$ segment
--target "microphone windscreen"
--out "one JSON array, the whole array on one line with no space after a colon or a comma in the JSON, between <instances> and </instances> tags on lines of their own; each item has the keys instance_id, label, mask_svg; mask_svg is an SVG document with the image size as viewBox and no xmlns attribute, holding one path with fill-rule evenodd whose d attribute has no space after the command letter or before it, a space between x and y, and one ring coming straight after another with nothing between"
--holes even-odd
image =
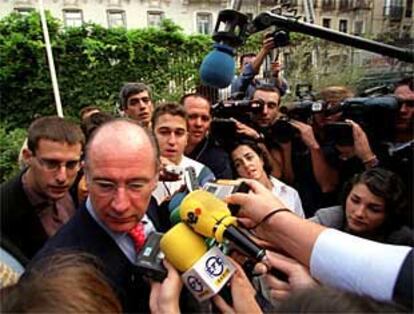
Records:
<instances>
[{"instance_id":1,"label":"microphone windscreen","mask_svg":"<svg viewBox=\"0 0 414 314\"><path fill-rule=\"evenodd\" d=\"M188 193L183 192L179 192L174 194L169 202L168 207L168 209L170 213L174 211L177 207L179 207L182 201L187 194Z\"/></svg>"},{"instance_id":2,"label":"microphone windscreen","mask_svg":"<svg viewBox=\"0 0 414 314\"><path fill-rule=\"evenodd\" d=\"M200 74L201 80L204 85L210 86L216 88L224 88L230 85L233 79L235 71L235 62L233 58L233 49L229 46L221 44L215 44L213 50L204 58L202 63L200 67Z\"/></svg>"},{"instance_id":3,"label":"microphone windscreen","mask_svg":"<svg viewBox=\"0 0 414 314\"><path fill-rule=\"evenodd\" d=\"M214 235L217 223L221 221L226 217L232 216L231 215L230 211L225 203L207 191L201 190L196 190L186 196L181 203L180 208L180 214L181 220L185 222L198 233L206 237L214 237Z\"/></svg>"},{"instance_id":4,"label":"microphone windscreen","mask_svg":"<svg viewBox=\"0 0 414 314\"><path fill-rule=\"evenodd\" d=\"M172 225L176 225L177 223L181 222L180 211L180 206L179 206L174 209L174 210L170 212L170 214L169 218Z\"/></svg>"},{"instance_id":5,"label":"microphone windscreen","mask_svg":"<svg viewBox=\"0 0 414 314\"><path fill-rule=\"evenodd\" d=\"M175 268L181 272L184 272L192 267L208 250L207 246L202 237L198 235L183 223L178 223L162 236L160 243L161 250L165 255L167 259Z\"/></svg>"}]
</instances>

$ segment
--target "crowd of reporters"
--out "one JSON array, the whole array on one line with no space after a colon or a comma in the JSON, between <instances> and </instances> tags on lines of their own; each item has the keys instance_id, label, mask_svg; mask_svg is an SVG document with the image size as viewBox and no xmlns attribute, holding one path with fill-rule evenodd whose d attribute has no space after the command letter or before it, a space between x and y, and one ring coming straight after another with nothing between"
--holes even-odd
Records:
<instances>
[{"instance_id":1,"label":"crowd of reporters","mask_svg":"<svg viewBox=\"0 0 414 314\"><path fill-rule=\"evenodd\" d=\"M214 296L211 303L193 306L191 302L181 296L183 284L177 270L166 259L163 263L169 275L161 282L151 281L151 292L148 300L149 308L153 313L171 313L190 310L240 313L281 312L357 312L412 311L413 276L412 247L414 242L412 196L414 90L412 78L399 81L390 95L359 98L346 86L327 86L315 96L309 92L298 93L298 102L284 105L283 98L289 88L287 81L280 75L280 63L272 65L272 80L256 79L261 64L273 44L267 39L258 55L248 55L241 58L241 75L234 78L231 88L237 99L213 101L209 94L195 93L184 95L180 103L159 104L153 113L150 89L143 83L128 83L121 89L121 109L127 117L138 122L146 132L152 132L159 144L160 164L159 181L153 188L147 211L156 229L167 233L173 225L169 218L186 193L192 190L183 173L169 173L170 166L176 166L185 172L187 168L193 168L196 188L216 179L242 179L249 188L248 193L236 193L225 198L226 203L239 205L238 224L259 246L267 249L265 258L250 268L246 267L249 257L235 252L230 259L236 270L226 288L228 293ZM106 261L69 253L53 255L47 259L32 259L36 252L19 261L30 270L15 284L7 286L7 280L2 279L2 309L6 312L122 312L123 302L100 269ZM94 131L115 118L94 107L82 112L82 126L87 142ZM71 183L77 205L87 203L89 190L81 169ZM285 278L276 277L269 269L279 269ZM2 184L2 212L4 207L6 188ZM6 247L2 246L13 253L16 243ZM4 225L2 221L2 235L8 240ZM179 144L170 144L171 136ZM23 253L16 247L16 257ZM62 297L71 290L69 298Z\"/></svg>"}]
</instances>

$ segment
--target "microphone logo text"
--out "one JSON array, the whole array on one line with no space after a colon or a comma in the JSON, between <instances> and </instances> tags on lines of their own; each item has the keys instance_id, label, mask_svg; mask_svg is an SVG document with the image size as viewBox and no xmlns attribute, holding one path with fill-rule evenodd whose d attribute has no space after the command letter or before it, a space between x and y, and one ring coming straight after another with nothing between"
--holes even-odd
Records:
<instances>
[{"instance_id":1,"label":"microphone logo text","mask_svg":"<svg viewBox=\"0 0 414 314\"><path fill-rule=\"evenodd\" d=\"M208 258L206 262L205 263L205 269L208 274L212 277L216 277L220 276L223 272L224 268L224 262L222 258L218 256L213 256L209 258Z\"/></svg>"}]
</instances>

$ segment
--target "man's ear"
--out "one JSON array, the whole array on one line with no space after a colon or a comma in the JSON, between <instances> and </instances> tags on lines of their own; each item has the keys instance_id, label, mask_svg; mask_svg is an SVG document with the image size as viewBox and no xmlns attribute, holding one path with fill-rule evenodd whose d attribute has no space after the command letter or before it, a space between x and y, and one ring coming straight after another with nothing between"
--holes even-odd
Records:
<instances>
[{"instance_id":1,"label":"man's ear","mask_svg":"<svg viewBox=\"0 0 414 314\"><path fill-rule=\"evenodd\" d=\"M89 190L90 186L90 175L86 166L85 167L85 162L83 161L82 160L81 165L83 168L83 175L85 179L86 184Z\"/></svg>"},{"instance_id":2,"label":"man's ear","mask_svg":"<svg viewBox=\"0 0 414 314\"><path fill-rule=\"evenodd\" d=\"M33 154L31 150L27 148L24 148L22 151L22 156L24 160L24 163L29 166L31 165L32 159L34 155Z\"/></svg>"},{"instance_id":3,"label":"man's ear","mask_svg":"<svg viewBox=\"0 0 414 314\"><path fill-rule=\"evenodd\" d=\"M154 191L157 187L159 180L159 168L156 172L154 179L153 179L151 184L152 184L151 190Z\"/></svg>"}]
</instances>

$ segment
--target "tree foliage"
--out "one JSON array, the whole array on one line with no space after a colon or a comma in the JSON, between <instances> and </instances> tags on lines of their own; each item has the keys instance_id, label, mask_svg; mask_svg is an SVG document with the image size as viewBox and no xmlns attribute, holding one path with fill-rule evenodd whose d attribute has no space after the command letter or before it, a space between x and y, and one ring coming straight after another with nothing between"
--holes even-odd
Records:
<instances>
[{"instance_id":1,"label":"tree foliage","mask_svg":"<svg viewBox=\"0 0 414 314\"><path fill-rule=\"evenodd\" d=\"M3 124L0 122L0 182L2 182L8 178L15 174L19 171L19 167L17 162L19 153L27 133L24 129L18 128L11 131L7 132Z\"/></svg>"},{"instance_id":2,"label":"tree foliage","mask_svg":"<svg viewBox=\"0 0 414 314\"><path fill-rule=\"evenodd\" d=\"M128 30L121 28L106 29L98 25L86 24L78 28L62 28L59 22L48 14L47 18L64 114L68 116L77 117L80 108L89 105L96 104L107 109L114 108L120 88L125 81L143 81L153 87L155 100L167 99L177 99L182 93L196 86L198 68L205 53L211 45L211 38L202 35L190 36L184 35L181 29L168 20L164 21L160 28L152 28ZM0 70L2 102L0 117L8 128L27 127L35 114L48 115L56 112L40 21L38 14L33 13L27 17L14 13L0 21Z\"/></svg>"},{"instance_id":3,"label":"tree foliage","mask_svg":"<svg viewBox=\"0 0 414 314\"><path fill-rule=\"evenodd\" d=\"M64 115L72 119L77 119L80 108L89 105L97 105L108 112L114 110L120 88L127 81L143 81L152 87L154 100L177 100L186 92L193 90L199 84L198 69L203 57L208 53L212 45L211 37L203 35L185 35L180 28L169 20L164 20L161 27L138 29L112 28L108 29L94 24L86 24L80 27L64 28L59 21L47 13L47 20L58 80ZM0 134L1 155L0 166L0 180L4 180L17 170L16 164L18 152L23 141L23 134L35 115L52 115L56 113L54 98L39 15L35 11L26 17L15 12L0 21L0 93L1 97L0 116L1 121ZM291 46L282 48L280 52L285 55L284 73L292 89L297 83L304 82L311 83L315 89L332 84L344 84L353 87L356 83L361 71L353 66L348 57L350 51L339 46L303 35L291 33ZM262 32L249 37L245 44L238 49L238 54L259 51L263 37ZM332 48L342 52L332 58Z\"/></svg>"}]
</instances>

